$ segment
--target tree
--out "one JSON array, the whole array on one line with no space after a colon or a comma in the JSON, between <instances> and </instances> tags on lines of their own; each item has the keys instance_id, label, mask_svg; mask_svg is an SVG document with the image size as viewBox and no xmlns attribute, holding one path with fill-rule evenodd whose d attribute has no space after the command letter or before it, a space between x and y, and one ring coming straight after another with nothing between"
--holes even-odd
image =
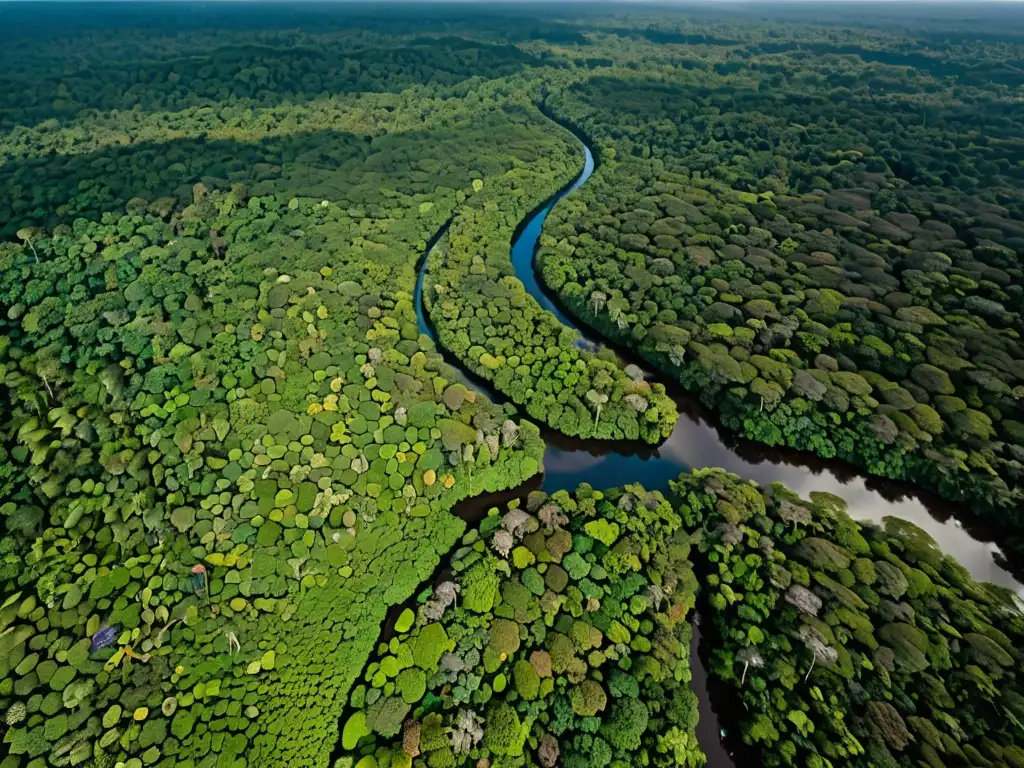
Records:
<instances>
[{"instance_id":1,"label":"tree","mask_svg":"<svg viewBox=\"0 0 1024 768\"><path fill-rule=\"evenodd\" d=\"M38 353L35 360L35 369L36 373L40 378L44 385L51 401L54 401L54 393L50 381L56 382L61 375L61 365L59 357L59 350L52 346L45 348Z\"/></svg>"},{"instance_id":2,"label":"tree","mask_svg":"<svg viewBox=\"0 0 1024 768\"><path fill-rule=\"evenodd\" d=\"M604 406L609 400L608 395L592 389L587 391L586 396L587 400L594 408L596 413L595 426L599 423L602 410Z\"/></svg>"},{"instance_id":3,"label":"tree","mask_svg":"<svg viewBox=\"0 0 1024 768\"><path fill-rule=\"evenodd\" d=\"M625 313L630 307L628 300L624 297L620 295L615 295L607 303L608 312L611 319L618 327L621 330L628 326L628 322Z\"/></svg>"},{"instance_id":4,"label":"tree","mask_svg":"<svg viewBox=\"0 0 1024 768\"><path fill-rule=\"evenodd\" d=\"M34 243L35 240L38 236L38 230L33 227L26 227L18 230L16 235L25 245L29 246L37 263L40 261Z\"/></svg>"},{"instance_id":5,"label":"tree","mask_svg":"<svg viewBox=\"0 0 1024 768\"><path fill-rule=\"evenodd\" d=\"M493 550L506 559L515 543L514 539L511 533L504 529L498 529L493 535L491 539L491 546Z\"/></svg>"},{"instance_id":6,"label":"tree","mask_svg":"<svg viewBox=\"0 0 1024 768\"><path fill-rule=\"evenodd\" d=\"M640 395L635 393L627 394L622 400L633 409L639 413L645 413L649 406L647 400Z\"/></svg>"},{"instance_id":7,"label":"tree","mask_svg":"<svg viewBox=\"0 0 1024 768\"><path fill-rule=\"evenodd\" d=\"M519 649L521 640L519 626L516 622L500 618L492 620L489 645L493 650L504 658L510 657Z\"/></svg>"},{"instance_id":8,"label":"tree","mask_svg":"<svg viewBox=\"0 0 1024 768\"><path fill-rule=\"evenodd\" d=\"M499 579L490 563L486 560L475 564L465 572L462 581L462 595L465 608L476 613L486 613L491 610L497 598L499 589ZM490 562L494 562L493 557Z\"/></svg>"},{"instance_id":9,"label":"tree","mask_svg":"<svg viewBox=\"0 0 1024 768\"><path fill-rule=\"evenodd\" d=\"M382 696L372 705L368 708L366 716L366 724L373 731L385 737L392 737L397 735L401 730L406 717L410 710L410 705L397 696L386 697Z\"/></svg>"},{"instance_id":10,"label":"tree","mask_svg":"<svg viewBox=\"0 0 1024 768\"><path fill-rule=\"evenodd\" d=\"M945 395L951 395L956 392L947 372L928 363L920 363L911 372L911 379L930 393Z\"/></svg>"},{"instance_id":11,"label":"tree","mask_svg":"<svg viewBox=\"0 0 1024 768\"><path fill-rule=\"evenodd\" d=\"M812 661L806 675L805 680L809 677L816 662L820 660L824 664L831 666L838 660L839 656L838 652L828 644L825 638L817 628L809 624L802 624L799 629L798 634L805 645L812 653Z\"/></svg>"},{"instance_id":12,"label":"tree","mask_svg":"<svg viewBox=\"0 0 1024 768\"><path fill-rule=\"evenodd\" d=\"M601 731L611 745L617 749L632 752L640 748L643 735L647 728L649 717L649 712L645 704L638 699L626 698L617 698L614 702L610 715L602 726Z\"/></svg>"},{"instance_id":13,"label":"tree","mask_svg":"<svg viewBox=\"0 0 1024 768\"><path fill-rule=\"evenodd\" d=\"M796 608L799 611L807 615L816 616L821 609L823 603L821 598L805 587L799 584L793 584L786 591L784 595L785 601Z\"/></svg>"},{"instance_id":14,"label":"tree","mask_svg":"<svg viewBox=\"0 0 1024 768\"><path fill-rule=\"evenodd\" d=\"M521 540L526 531L527 527L531 520L530 516L521 509L515 508L505 514L502 519L502 528L505 530L517 540Z\"/></svg>"},{"instance_id":15,"label":"tree","mask_svg":"<svg viewBox=\"0 0 1024 768\"><path fill-rule=\"evenodd\" d=\"M488 712L484 729L483 743L486 748L496 755L501 756L510 756L515 752L520 742L522 729L518 714L512 707L503 702L497 702Z\"/></svg>"},{"instance_id":16,"label":"tree","mask_svg":"<svg viewBox=\"0 0 1024 768\"><path fill-rule=\"evenodd\" d=\"M516 691L524 700L531 701L537 698L540 684L540 678L534 666L528 661L521 659L516 662L513 668L513 678Z\"/></svg>"},{"instance_id":17,"label":"tree","mask_svg":"<svg viewBox=\"0 0 1024 768\"><path fill-rule=\"evenodd\" d=\"M482 726L482 719L475 713L470 710L461 709L452 725L452 729L449 735L451 748L456 754L463 755L468 754L484 736L484 730ZM491 726L490 715L488 721L488 730ZM498 752L492 746L492 751Z\"/></svg>"},{"instance_id":18,"label":"tree","mask_svg":"<svg viewBox=\"0 0 1024 768\"><path fill-rule=\"evenodd\" d=\"M794 528L799 529L799 525L808 525L812 520L811 511L806 507L802 505L794 503L788 499L781 502L777 509L777 514L781 519L794 525Z\"/></svg>"},{"instance_id":19,"label":"tree","mask_svg":"<svg viewBox=\"0 0 1024 768\"><path fill-rule=\"evenodd\" d=\"M573 710L577 715L586 717L595 715L604 709L607 703L607 696L601 684L596 681L587 679L570 690L570 699Z\"/></svg>"},{"instance_id":20,"label":"tree","mask_svg":"<svg viewBox=\"0 0 1024 768\"><path fill-rule=\"evenodd\" d=\"M422 609L423 618L429 621L440 621L448 607L455 604L458 594L461 590L460 585L450 581L444 581L436 587L430 600L425 603Z\"/></svg>"},{"instance_id":21,"label":"tree","mask_svg":"<svg viewBox=\"0 0 1024 768\"><path fill-rule=\"evenodd\" d=\"M502 442L505 447L512 447L518 441L519 435L519 428L517 424L510 420L505 420L501 426L502 438Z\"/></svg>"},{"instance_id":22,"label":"tree","mask_svg":"<svg viewBox=\"0 0 1024 768\"><path fill-rule=\"evenodd\" d=\"M541 738L538 747L538 762L545 768L554 768L558 761L560 751L557 739L550 734L545 734Z\"/></svg>"},{"instance_id":23,"label":"tree","mask_svg":"<svg viewBox=\"0 0 1024 768\"><path fill-rule=\"evenodd\" d=\"M735 661L744 665L740 683L741 687L744 685L748 667L752 666L758 668L764 665L764 658L755 646L751 645L745 647L738 652L735 657Z\"/></svg>"},{"instance_id":24,"label":"tree","mask_svg":"<svg viewBox=\"0 0 1024 768\"><path fill-rule=\"evenodd\" d=\"M552 501L544 504L538 512L538 517L545 526L549 529L561 529L561 527L568 523L569 519L562 511L557 503Z\"/></svg>"},{"instance_id":25,"label":"tree","mask_svg":"<svg viewBox=\"0 0 1024 768\"><path fill-rule=\"evenodd\" d=\"M403 751L411 758L417 757L420 753L420 745L421 725L419 721L413 719L409 719L404 723L403 738Z\"/></svg>"},{"instance_id":26,"label":"tree","mask_svg":"<svg viewBox=\"0 0 1024 768\"><path fill-rule=\"evenodd\" d=\"M911 741L911 736L903 719L895 708L889 702L879 701L869 701L867 705L867 712L871 726L883 739L890 748L899 751L903 751Z\"/></svg>"},{"instance_id":27,"label":"tree","mask_svg":"<svg viewBox=\"0 0 1024 768\"><path fill-rule=\"evenodd\" d=\"M680 768L699 768L705 764L707 759L696 740L696 736L672 725L666 732L658 736L656 747L658 753L670 756L671 761L670 765Z\"/></svg>"},{"instance_id":28,"label":"tree","mask_svg":"<svg viewBox=\"0 0 1024 768\"><path fill-rule=\"evenodd\" d=\"M800 558L808 562L812 567L830 571L836 571L848 568L851 561L850 553L844 549L823 538L815 537L806 537L798 544L797 553Z\"/></svg>"}]
</instances>

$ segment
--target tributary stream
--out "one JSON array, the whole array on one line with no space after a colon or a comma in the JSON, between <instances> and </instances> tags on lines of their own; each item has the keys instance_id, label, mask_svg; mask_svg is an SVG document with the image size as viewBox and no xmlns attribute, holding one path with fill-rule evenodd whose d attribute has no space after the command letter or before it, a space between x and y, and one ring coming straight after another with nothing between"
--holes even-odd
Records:
<instances>
[{"instance_id":1,"label":"tributary stream","mask_svg":"<svg viewBox=\"0 0 1024 768\"><path fill-rule=\"evenodd\" d=\"M1010 588L1024 598L1024 586L1002 566L1002 552L978 525L957 518L958 506L907 485L872 477L851 466L822 460L809 454L766 446L738 437L717 426L705 409L676 385L665 382L679 409L679 419L671 436L659 446L568 438L549 429L541 430L547 446L544 458L542 487L545 491L570 490L585 482L598 489L638 482L652 490L667 490L669 480L692 468L720 467L766 486L778 481L805 497L813 491L825 491L845 499L852 518L884 525L888 519L908 520L928 533L945 553L952 555L978 579ZM599 338L596 331L581 328L540 284L533 262L545 218L558 201L584 184L596 168L592 150L584 144L585 164L578 178L535 210L517 229L510 250L515 273L530 294L565 325L578 331L582 339L591 342ZM735 765L730 739L723 743L719 738L721 723L734 718L722 714L722 704L714 694L715 684L704 665L710 649L703 646L701 628L695 627L693 686L700 701L699 742L708 756L708 768L728 768ZM420 330L437 340L422 303L422 284L435 239L422 262L416 288L416 307ZM461 371L464 382L500 402L507 400L477 377L461 369L454 357L445 353L446 360ZM491 506L486 499L476 499L474 505ZM649 370L642 360L629 360ZM630 353L616 349L626 359Z\"/></svg>"}]
</instances>

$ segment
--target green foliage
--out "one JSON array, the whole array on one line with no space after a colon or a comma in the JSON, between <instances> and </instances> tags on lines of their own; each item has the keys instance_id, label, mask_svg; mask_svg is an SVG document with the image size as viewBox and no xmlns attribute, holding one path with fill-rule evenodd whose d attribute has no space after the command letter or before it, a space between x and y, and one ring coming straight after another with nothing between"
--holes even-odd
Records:
<instances>
[{"instance_id":1,"label":"green foliage","mask_svg":"<svg viewBox=\"0 0 1024 768\"><path fill-rule=\"evenodd\" d=\"M467 571L463 584L462 597L465 605L469 610L479 613L488 613L492 608L498 596L500 581L494 569L486 560L482 560Z\"/></svg>"},{"instance_id":2,"label":"green foliage","mask_svg":"<svg viewBox=\"0 0 1024 768\"><path fill-rule=\"evenodd\" d=\"M633 698L623 698L615 700L609 719L602 728L602 733L613 747L626 751L633 751L639 748L642 742L642 738L649 721L649 711L643 702Z\"/></svg>"},{"instance_id":3,"label":"green foliage","mask_svg":"<svg viewBox=\"0 0 1024 768\"><path fill-rule=\"evenodd\" d=\"M345 723L342 734L342 740L343 748L347 750L354 750L359 740L370 732L367 726L367 719L364 712L355 712Z\"/></svg>"},{"instance_id":4,"label":"green foliage","mask_svg":"<svg viewBox=\"0 0 1024 768\"><path fill-rule=\"evenodd\" d=\"M635 485L601 492L583 486L574 494L558 493L557 506L564 514L569 553L589 566L577 579L561 568L562 598L546 590L538 567L497 559L483 545L495 531L532 530L523 543L536 550L545 537L541 519L551 513L528 503L536 518L513 502L507 515L488 515L481 529L468 532L448 563L455 582L443 582L421 596L420 616L441 618L398 634L379 646L381 657L367 665L362 678L376 690L357 689L348 700L378 735L358 749L342 744L347 755L416 752L414 763L454 765L466 754L494 761L516 758L530 765L549 765L553 755L572 765L627 763L638 754L647 754L655 764L669 768L671 759L697 765L704 759L693 737L698 712L688 669L691 630L687 620L698 587L689 562L691 536L681 529L681 519L662 496ZM470 585L486 573L497 579L499 597L484 610L465 599ZM392 735L398 702L412 706L412 719L404 725L402 736ZM444 654L433 653L430 666L421 665L420 648L429 634L434 648L444 645ZM636 569L618 569L625 551L638 553ZM606 531L616 531L612 549L583 531L599 537ZM675 724L668 742L662 736L669 723ZM459 596L439 611L438 604L453 595ZM403 647L413 646L404 663ZM538 589L526 588L536 578ZM621 513L632 504L630 516Z\"/></svg>"},{"instance_id":5,"label":"green foliage","mask_svg":"<svg viewBox=\"0 0 1024 768\"><path fill-rule=\"evenodd\" d=\"M520 659L515 664L513 668L513 674L515 689L519 696L528 701L536 699L539 692L540 682L540 678L532 664L526 660Z\"/></svg>"},{"instance_id":6,"label":"green foliage","mask_svg":"<svg viewBox=\"0 0 1024 768\"><path fill-rule=\"evenodd\" d=\"M422 628L419 633L412 650L412 657L415 664L423 670L432 670L436 667L441 655L445 652L448 641L448 637L442 624L438 623L431 623Z\"/></svg>"},{"instance_id":7,"label":"green foliage","mask_svg":"<svg viewBox=\"0 0 1024 768\"><path fill-rule=\"evenodd\" d=\"M535 428L462 385L430 341L416 332L414 267L431 239L481 180L489 185L531 154L510 149L524 137L539 137L541 151L558 151L561 141L545 141L546 118L525 125L491 101L487 79L514 71L519 55L499 55L492 70L473 53L403 43L389 34L350 61L361 74L299 63L351 38L336 15L310 49L263 13L241 26L234 12L201 28L182 29L172 42L158 24L119 23L116 46L101 43L112 19L100 15L92 44L75 20L58 22L65 43L51 48L26 26L40 69L31 77L50 98L23 104L28 123L3 106L0 128L3 231L19 241L0 244L0 572L2 621L0 712L26 713L6 731L14 764L193 764L307 766L326 764L338 732L357 743L363 728L339 726L343 706L390 607L409 598L464 529L450 511L461 498L514 487L535 471L544 450ZM394 655L373 701L375 733L396 733L427 682L419 661L433 668L449 643L427 629L423 640ZM437 64L459 69L398 104L390 89L412 87ZM86 79L60 86L70 50L91 50ZM505 422L518 430L515 443L500 441ZM467 92L457 84L469 75L484 77ZM410 631L415 616L401 616L398 630ZM281 46L252 45L282 33Z\"/></svg>"},{"instance_id":8,"label":"green foliage","mask_svg":"<svg viewBox=\"0 0 1024 768\"><path fill-rule=\"evenodd\" d=\"M386 648L373 655L376 629L424 583L464 530L450 511L459 499L517 486L540 468L544 447L529 419L571 436L658 442L671 432L677 409L664 387L563 327L515 277L507 246L525 215L579 170L579 142L547 115L579 125L600 157L596 176L553 209L540 240L539 274L568 310L702 396L730 428L770 445L787 445L927 486L1017 529L1022 490L1022 326L1020 110L1013 65L1015 22L874 20L867 31L846 17L822 25L656 10L566 18L540 8L518 15L417 10L404 17L329 9L148 10L143 21L96 6L47 14L29 6L10 10L0 117L0 579L0 711L5 712L4 768L56 765L324 766L340 729L348 766L411 768L415 735L422 765L452 767L490 752L512 765L536 760L547 736L564 766L698 765L685 619L696 586L680 521L712 514L620 490L567 498L568 530L512 541L510 559L490 555L490 539L465 540L454 563L461 592L402 613ZM717 539L704 542L710 603L726 617L716 672L738 687L751 715L745 730L774 764L1021 764L1020 627L993 592L911 535L854 530L816 499L812 526L745 485L715 502ZM466 387L417 322L430 318L442 346L512 401L502 407ZM803 613L783 595L802 584L823 602L816 616ZM649 712L633 750L640 717L617 706L630 692ZM415 266L433 241L420 293ZM706 504L711 491L691 489L686 505ZM502 654L488 644L499 620Z\"/></svg>"},{"instance_id":9,"label":"green foliage","mask_svg":"<svg viewBox=\"0 0 1024 768\"><path fill-rule=\"evenodd\" d=\"M417 703L424 695L426 688L426 677L422 669L410 668L401 671L398 675L396 681L396 688L402 698L406 703L413 704Z\"/></svg>"},{"instance_id":10,"label":"green foliage","mask_svg":"<svg viewBox=\"0 0 1024 768\"><path fill-rule=\"evenodd\" d=\"M484 734L484 744L489 751L498 756L510 756L517 752L521 737L520 733L522 728L518 714L512 707L502 702L497 704L489 710L486 720Z\"/></svg>"},{"instance_id":11,"label":"green foliage","mask_svg":"<svg viewBox=\"0 0 1024 768\"><path fill-rule=\"evenodd\" d=\"M607 696L601 685L593 680L585 680L570 691L570 699L574 713L582 717L591 717L604 710L607 702Z\"/></svg>"},{"instance_id":12,"label":"green foliage","mask_svg":"<svg viewBox=\"0 0 1024 768\"><path fill-rule=\"evenodd\" d=\"M1019 409L1008 395L1024 386L1024 317L1005 310L1024 301L1024 274L1015 255L1022 247L1015 219L1024 211L1024 172L1012 161L999 167L972 140L974 130L1009 136L1011 120L961 107L937 117L929 102L958 103L952 74L912 55L920 30L888 28L866 48L861 30L847 19L842 43L764 20L776 42L769 46L738 44L745 56L728 73L711 68L703 57L673 74L651 74L644 54L551 95L546 105L558 118L578 127L598 147L602 162L587 183L553 208L545 223L537 259L541 280L570 313L700 397L726 426L752 439L850 461L880 476L914 481L971 506L1000 525L1019 529L1024 501ZM921 95L911 83L936 81L935 93L909 97L898 111L875 89L851 101L842 96L848 86L820 57L849 53L849 77L864 83L880 71ZM995 83L983 75L967 86L978 98L989 99ZM964 56L997 62L997 48L980 45ZM666 23L655 35L685 35ZM747 130L752 121L764 127L754 139ZM961 403L956 412L943 408L943 399ZM984 242L973 233L984 218Z\"/></svg>"},{"instance_id":13,"label":"green foliage","mask_svg":"<svg viewBox=\"0 0 1024 768\"><path fill-rule=\"evenodd\" d=\"M671 433L676 419L676 408L663 385L634 380L622 365L581 346L576 333L564 327L553 314L542 308L521 282L513 278L506 248L518 223L538 204L576 173L579 154L573 135L557 127L548 140L558 142L560 152L537 152L511 176L480 189L461 209L426 266L424 301L441 345L458 357L463 364L525 410L530 417L568 435L588 438L641 440L657 444ZM529 123L545 119L540 111L528 106ZM452 403L458 403L459 394L451 391ZM532 143L541 145L540 132Z\"/></svg>"},{"instance_id":14,"label":"green foliage","mask_svg":"<svg viewBox=\"0 0 1024 768\"><path fill-rule=\"evenodd\" d=\"M992 706L1019 695L1022 628L1019 612L994 588L971 581L951 558L944 557L922 532L892 520L884 529L853 523L839 500L816 494L805 503L780 486L762 492L757 528L773 536L770 559L763 557L765 537L745 523L733 537L722 531L736 515L734 507L739 490L752 486L721 470L701 470L671 483L681 514L704 527L704 565L724 577L709 580L711 616L719 640L711 671L734 690L746 709L740 732L747 743L759 746L766 765L813 764L823 756L848 766L899 765L898 757L929 765L983 749L988 743L1016 743L1024 734L1020 721L986 717ZM807 514L799 529L790 528L796 502ZM778 578L781 567L793 573L792 585ZM879 558L851 557L851 550ZM809 568L805 579L798 559Z\"/></svg>"}]
</instances>

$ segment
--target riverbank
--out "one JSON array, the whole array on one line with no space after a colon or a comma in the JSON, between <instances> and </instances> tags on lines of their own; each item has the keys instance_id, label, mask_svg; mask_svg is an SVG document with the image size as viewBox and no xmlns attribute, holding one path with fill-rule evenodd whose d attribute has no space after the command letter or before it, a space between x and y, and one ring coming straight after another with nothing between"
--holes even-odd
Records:
<instances>
[{"instance_id":1,"label":"riverbank","mask_svg":"<svg viewBox=\"0 0 1024 768\"><path fill-rule=\"evenodd\" d=\"M719 425L696 400L674 385L669 388L681 415L671 435L661 445L568 438L548 428L541 431L546 444L541 485L545 491L572 490L584 482L598 489L638 482L653 490L664 490L680 472L707 467L720 467L768 487L777 482L785 484L805 498L813 493L829 493L845 500L852 518L886 526L906 520L932 536L938 546L965 566L975 579L995 583L1024 596L1024 586L1003 566L1005 562L991 535L982 525L961 523L956 505L908 485L869 476L848 465L826 461L804 453L775 449L735 436ZM594 169L593 153L586 146L584 168L574 181L532 212L516 230L510 253L515 274L538 304L589 341L569 315L545 292L537 277L534 259L545 218L561 198L582 186ZM729 711L725 702L711 699L725 689L709 677L706 666L710 651L705 634L694 631L693 680L702 719L696 734L712 768L727 768L736 764L730 752L744 755L743 745L723 743L718 734L739 718L720 715ZM423 304L422 287L432 249L448 231L448 225L431 241L418 270L416 308L420 331L438 340ZM463 373L468 386L476 387L497 402L507 401L489 383L461 368L457 359L439 346L447 361ZM479 514L503 500L486 497L475 502ZM630 351L612 345L616 352L629 361Z\"/></svg>"}]
</instances>

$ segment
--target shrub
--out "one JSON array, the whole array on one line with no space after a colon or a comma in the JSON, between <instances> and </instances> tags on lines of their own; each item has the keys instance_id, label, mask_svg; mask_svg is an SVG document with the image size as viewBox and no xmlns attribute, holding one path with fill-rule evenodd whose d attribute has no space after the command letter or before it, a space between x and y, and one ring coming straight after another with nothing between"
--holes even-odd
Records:
<instances>
[{"instance_id":1,"label":"shrub","mask_svg":"<svg viewBox=\"0 0 1024 768\"><path fill-rule=\"evenodd\" d=\"M521 748L522 728L518 715L514 709L504 702L499 702L488 711L485 722L483 742L484 746L495 755L502 756L510 756Z\"/></svg>"},{"instance_id":2,"label":"shrub","mask_svg":"<svg viewBox=\"0 0 1024 768\"><path fill-rule=\"evenodd\" d=\"M504 654L508 657L515 653L520 647L520 633L519 626L516 622L500 618L496 618L491 625L489 646L499 655Z\"/></svg>"},{"instance_id":3,"label":"shrub","mask_svg":"<svg viewBox=\"0 0 1024 768\"><path fill-rule=\"evenodd\" d=\"M449 640L444 628L440 623L430 623L422 628L413 645L413 659L415 664L422 669L431 672L435 669L442 655L447 649Z\"/></svg>"},{"instance_id":4,"label":"shrub","mask_svg":"<svg viewBox=\"0 0 1024 768\"><path fill-rule=\"evenodd\" d=\"M515 689L521 698L530 701L536 699L538 695L540 684L540 677L534 667L530 662L523 660L518 660L514 666L513 671L513 676Z\"/></svg>"},{"instance_id":5,"label":"shrub","mask_svg":"<svg viewBox=\"0 0 1024 768\"><path fill-rule=\"evenodd\" d=\"M607 702L607 696L601 684L593 680L585 680L578 685L571 689L570 696L571 705L575 714L585 717L593 716L605 709Z\"/></svg>"}]
</instances>

